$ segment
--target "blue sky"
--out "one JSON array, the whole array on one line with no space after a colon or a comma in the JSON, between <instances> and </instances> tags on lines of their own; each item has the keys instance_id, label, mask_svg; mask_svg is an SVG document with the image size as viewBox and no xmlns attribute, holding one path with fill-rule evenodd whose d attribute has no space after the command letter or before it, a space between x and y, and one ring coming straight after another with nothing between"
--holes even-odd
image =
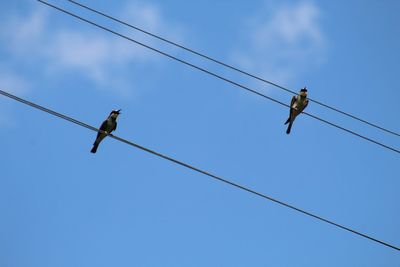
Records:
<instances>
[{"instance_id":1,"label":"blue sky","mask_svg":"<svg viewBox=\"0 0 400 267\"><path fill-rule=\"evenodd\" d=\"M290 136L285 135L286 109L67 16L34 1L1 1L0 56L0 88L95 126L99 125L112 109L123 108L116 135L133 141L392 244L400 247L400 231L398 155L304 116L296 120ZM106 138L95 155L89 153L96 134L5 98L0 98L1 140L2 144L0 190L0 267L85 266L400 266L400 256L398 252L220 183L113 140ZM102 1L89 4L134 24L295 90L307 85L311 97L399 132L397 101L400 97L398 81L400 36L400 3L396 1L231 1ZM289 104L291 95L222 68L82 10L64 1L52 2L116 30L251 87ZM396 148L400 147L400 140L310 103L309 112L350 128Z\"/></svg>"}]
</instances>

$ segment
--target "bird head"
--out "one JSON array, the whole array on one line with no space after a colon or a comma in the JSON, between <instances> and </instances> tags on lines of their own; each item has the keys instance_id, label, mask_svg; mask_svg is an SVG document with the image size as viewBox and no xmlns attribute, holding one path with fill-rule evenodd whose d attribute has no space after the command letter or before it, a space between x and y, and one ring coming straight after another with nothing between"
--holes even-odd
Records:
<instances>
[{"instance_id":1,"label":"bird head","mask_svg":"<svg viewBox=\"0 0 400 267\"><path fill-rule=\"evenodd\" d=\"M303 97L307 97L307 87L303 87L305 88L301 89L299 95Z\"/></svg>"},{"instance_id":2,"label":"bird head","mask_svg":"<svg viewBox=\"0 0 400 267\"><path fill-rule=\"evenodd\" d=\"M115 118L117 118L121 113L121 111L120 113L121 109L117 110L112 110L109 116Z\"/></svg>"}]
</instances>

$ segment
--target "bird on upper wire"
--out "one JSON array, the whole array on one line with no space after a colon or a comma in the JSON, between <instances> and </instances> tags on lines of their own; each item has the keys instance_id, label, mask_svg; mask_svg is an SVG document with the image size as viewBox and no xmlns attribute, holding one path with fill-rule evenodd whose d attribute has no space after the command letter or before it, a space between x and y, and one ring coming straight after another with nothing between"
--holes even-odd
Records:
<instances>
[{"instance_id":1,"label":"bird on upper wire","mask_svg":"<svg viewBox=\"0 0 400 267\"><path fill-rule=\"evenodd\" d=\"M307 87L303 87L305 88L301 89L298 95L292 97L292 98L290 106L290 112L289 117L285 123L286 124L284 125L289 124L287 128L286 134L290 134L293 123L295 119L298 115L302 113L307 106L309 102L307 98Z\"/></svg>"},{"instance_id":2,"label":"bird on upper wire","mask_svg":"<svg viewBox=\"0 0 400 267\"><path fill-rule=\"evenodd\" d=\"M108 117L101 125L95 141L93 144L93 147L90 152L92 153L96 153L98 147L101 141L109 134L115 130L116 130L117 126L117 119L120 114L121 109L117 110L112 110Z\"/></svg>"}]
</instances>

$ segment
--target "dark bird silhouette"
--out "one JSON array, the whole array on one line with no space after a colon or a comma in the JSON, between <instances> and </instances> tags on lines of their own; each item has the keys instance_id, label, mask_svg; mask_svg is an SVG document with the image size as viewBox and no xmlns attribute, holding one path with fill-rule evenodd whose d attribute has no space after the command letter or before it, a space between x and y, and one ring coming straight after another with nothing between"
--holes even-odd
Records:
<instances>
[{"instance_id":1,"label":"dark bird silhouette","mask_svg":"<svg viewBox=\"0 0 400 267\"><path fill-rule=\"evenodd\" d=\"M307 106L309 102L307 98L307 89L305 86L304 88L300 90L299 95L295 96L293 96L291 101L290 108L290 112L289 117L285 123L285 125L289 123L286 133L290 134L293 123L296 117L303 112L303 111Z\"/></svg>"},{"instance_id":2,"label":"dark bird silhouette","mask_svg":"<svg viewBox=\"0 0 400 267\"><path fill-rule=\"evenodd\" d=\"M102 123L99 129L100 130L105 132L98 132L96 139L90 152L92 153L96 153L98 147L101 141L109 134L115 130L116 130L117 126L117 118L120 114L120 110L112 110L107 119Z\"/></svg>"}]
</instances>

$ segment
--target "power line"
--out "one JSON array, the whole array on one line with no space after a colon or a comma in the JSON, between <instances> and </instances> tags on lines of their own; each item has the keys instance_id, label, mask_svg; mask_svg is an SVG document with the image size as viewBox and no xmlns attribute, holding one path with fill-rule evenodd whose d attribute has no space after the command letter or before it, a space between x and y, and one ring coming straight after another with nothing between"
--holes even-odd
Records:
<instances>
[{"instance_id":1,"label":"power line","mask_svg":"<svg viewBox=\"0 0 400 267\"><path fill-rule=\"evenodd\" d=\"M185 46L169 40L165 38L128 23L114 17L105 13L73 0L67 0L76 5L107 18L117 22L121 24L136 30L150 36L177 47L208 60L215 63L250 77L276 87L284 91L288 92L292 94L297 95L297 93L276 83L270 81L233 66L194 50ZM351 118L378 129L399 137L400 137L400 133L398 133L373 123L367 121L363 119L344 111L339 110L339 109L311 98L307 98L312 102Z\"/></svg>"},{"instance_id":2,"label":"power line","mask_svg":"<svg viewBox=\"0 0 400 267\"><path fill-rule=\"evenodd\" d=\"M250 92L288 108L290 108L289 104L284 103L273 98L263 94L251 88L226 78L222 76L203 68L178 58L174 56L162 51L140 42L134 39L103 26L61 8L41 0L37 1L55 9L78 19L106 31L139 45L174 60L198 70L221 80L236 86ZM400 154L400 150L387 145L360 134L356 132L345 128L341 126L318 117L309 113L303 111L303 114L318 120L324 123L344 131L358 137L375 144Z\"/></svg>"},{"instance_id":3,"label":"power line","mask_svg":"<svg viewBox=\"0 0 400 267\"><path fill-rule=\"evenodd\" d=\"M109 134L90 125L83 122L57 112L16 96L0 89L0 94L4 96L24 104L75 124L93 131L106 134L116 140L139 149L189 169L207 176L224 183L257 196L298 212L305 215L334 226L360 236L390 248L400 251L400 248L367 235L327 219L284 202L236 183L193 166L168 156L142 146L133 142L111 134Z\"/></svg>"}]
</instances>

